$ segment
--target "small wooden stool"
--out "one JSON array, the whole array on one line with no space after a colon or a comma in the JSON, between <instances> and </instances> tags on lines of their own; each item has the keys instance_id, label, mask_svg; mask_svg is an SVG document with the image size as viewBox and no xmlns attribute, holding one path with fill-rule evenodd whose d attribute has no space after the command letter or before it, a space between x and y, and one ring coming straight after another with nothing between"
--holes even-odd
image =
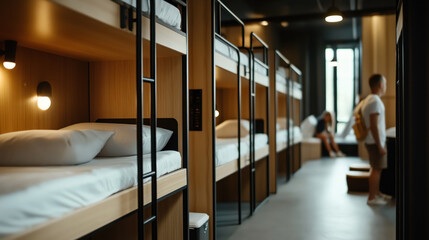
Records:
<instances>
[{"instance_id":1,"label":"small wooden stool","mask_svg":"<svg viewBox=\"0 0 429 240\"><path fill-rule=\"evenodd\" d=\"M370 165L367 163L356 163L358 164L354 164L350 165L349 170L352 171L362 171L369 172L370 170Z\"/></svg>"},{"instance_id":2,"label":"small wooden stool","mask_svg":"<svg viewBox=\"0 0 429 240\"><path fill-rule=\"evenodd\" d=\"M346 174L346 178L349 192L368 192L369 188L369 172L361 171L350 171Z\"/></svg>"}]
</instances>

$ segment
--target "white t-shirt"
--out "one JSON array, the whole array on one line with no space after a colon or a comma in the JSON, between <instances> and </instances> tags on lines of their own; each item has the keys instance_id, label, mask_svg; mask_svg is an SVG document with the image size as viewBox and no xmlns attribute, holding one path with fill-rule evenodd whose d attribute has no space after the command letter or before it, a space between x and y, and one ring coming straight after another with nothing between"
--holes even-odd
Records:
<instances>
[{"instance_id":1,"label":"white t-shirt","mask_svg":"<svg viewBox=\"0 0 429 240\"><path fill-rule=\"evenodd\" d=\"M370 115L376 113L378 113L378 123L377 123L379 134L380 142L383 147L385 146L386 138L385 112L385 108L383 103L379 96L374 94L370 94L370 95L366 97L363 101L361 106L362 112L366 126L370 128ZM365 143L370 144L374 144L376 143L372 135L371 131L370 130L365 140Z\"/></svg>"}]
</instances>

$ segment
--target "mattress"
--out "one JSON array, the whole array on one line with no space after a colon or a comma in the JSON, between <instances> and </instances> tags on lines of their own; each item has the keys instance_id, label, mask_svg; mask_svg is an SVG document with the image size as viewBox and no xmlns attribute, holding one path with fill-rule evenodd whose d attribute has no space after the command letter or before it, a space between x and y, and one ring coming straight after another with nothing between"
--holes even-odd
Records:
<instances>
[{"instance_id":1,"label":"mattress","mask_svg":"<svg viewBox=\"0 0 429 240\"><path fill-rule=\"evenodd\" d=\"M238 138L216 138L216 166L222 165L232 161L238 159ZM268 135L263 133L255 134L255 150L260 149L267 145L268 141ZM241 138L241 156L248 154L250 150L249 140L249 136Z\"/></svg>"},{"instance_id":2,"label":"mattress","mask_svg":"<svg viewBox=\"0 0 429 240\"><path fill-rule=\"evenodd\" d=\"M156 0L155 5L156 3L156 10L155 8L156 15L161 21L169 25L178 29L180 29L181 25L181 14L179 9L167 2L163 0ZM145 13L150 13L150 7L149 0L142 0L142 11ZM134 7L136 7L136 4L137 0L121 0L121 1Z\"/></svg>"},{"instance_id":3,"label":"mattress","mask_svg":"<svg viewBox=\"0 0 429 240\"><path fill-rule=\"evenodd\" d=\"M59 217L74 210L100 201L117 192L137 185L137 165L136 156L129 157L97 158L85 164L73 166L59 167L0 167L0 238L10 234L16 233L46 221L52 218ZM173 151L163 151L157 153L157 177L181 168L181 157L179 152ZM144 172L149 172L151 167L150 154L146 154L144 158Z\"/></svg>"},{"instance_id":4,"label":"mattress","mask_svg":"<svg viewBox=\"0 0 429 240\"><path fill-rule=\"evenodd\" d=\"M222 41L216 38L215 39L215 48L216 52L217 52L237 62L238 60L238 56L236 50ZM247 55L241 52L240 53L240 64L245 66L248 67L249 65L249 59Z\"/></svg>"},{"instance_id":5,"label":"mattress","mask_svg":"<svg viewBox=\"0 0 429 240\"><path fill-rule=\"evenodd\" d=\"M294 126L292 131L291 132L290 138L292 139L291 143L298 143L302 141L303 137L302 138L302 133L300 127L296 126ZM280 129L282 130L278 130L276 134L276 142L278 143L282 143L286 142L287 144L287 136L288 130L286 129Z\"/></svg>"}]
</instances>

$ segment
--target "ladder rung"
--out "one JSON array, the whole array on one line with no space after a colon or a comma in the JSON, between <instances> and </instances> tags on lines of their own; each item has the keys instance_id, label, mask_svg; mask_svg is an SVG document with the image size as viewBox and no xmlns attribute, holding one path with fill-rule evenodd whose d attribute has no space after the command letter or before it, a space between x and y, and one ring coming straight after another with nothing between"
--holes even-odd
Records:
<instances>
[{"instance_id":1,"label":"ladder rung","mask_svg":"<svg viewBox=\"0 0 429 240\"><path fill-rule=\"evenodd\" d=\"M145 225L155 220L156 218L156 216L151 216L151 217L145 220L143 224L144 225Z\"/></svg>"},{"instance_id":2,"label":"ladder rung","mask_svg":"<svg viewBox=\"0 0 429 240\"><path fill-rule=\"evenodd\" d=\"M153 83L156 81L154 79L150 78L143 78L143 82Z\"/></svg>"},{"instance_id":3,"label":"ladder rung","mask_svg":"<svg viewBox=\"0 0 429 240\"><path fill-rule=\"evenodd\" d=\"M156 172L154 171L153 171L143 174L143 179L150 177L156 174Z\"/></svg>"}]
</instances>

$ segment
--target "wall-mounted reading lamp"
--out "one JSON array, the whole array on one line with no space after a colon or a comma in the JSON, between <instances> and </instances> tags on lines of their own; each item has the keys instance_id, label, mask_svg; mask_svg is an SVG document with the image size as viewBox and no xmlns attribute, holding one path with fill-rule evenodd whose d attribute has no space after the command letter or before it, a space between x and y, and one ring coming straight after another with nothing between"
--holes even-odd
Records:
<instances>
[{"instance_id":1,"label":"wall-mounted reading lamp","mask_svg":"<svg viewBox=\"0 0 429 240\"><path fill-rule=\"evenodd\" d=\"M37 87L37 104L40 110L46 110L50 108L51 102L50 97L52 97L52 92L51 85L49 84L50 83L45 81L40 83L39 83Z\"/></svg>"},{"instance_id":2,"label":"wall-mounted reading lamp","mask_svg":"<svg viewBox=\"0 0 429 240\"><path fill-rule=\"evenodd\" d=\"M16 65L15 61L16 53L17 42L12 40L6 40L5 43L5 49L3 50L0 49L0 56L4 55L4 59L3 66L7 69L13 69Z\"/></svg>"},{"instance_id":3,"label":"wall-mounted reading lamp","mask_svg":"<svg viewBox=\"0 0 429 240\"><path fill-rule=\"evenodd\" d=\"M215 110L215 117L217 118L220 114L218 110Z\"/></svg>"},{"instance_id":4,"label":"wall-mounted reading lamp","mask_svg":"<svg viewBox=\"0 0 429 240\"><path fill-rule=\"evenodd\" d=\"M325 20L327 22L332 23L341 22L343 19L343 17L340 11L335 5L335 0L332 0L332 4L329 8L326 15Z\"/></svg>"}]
</instances>

